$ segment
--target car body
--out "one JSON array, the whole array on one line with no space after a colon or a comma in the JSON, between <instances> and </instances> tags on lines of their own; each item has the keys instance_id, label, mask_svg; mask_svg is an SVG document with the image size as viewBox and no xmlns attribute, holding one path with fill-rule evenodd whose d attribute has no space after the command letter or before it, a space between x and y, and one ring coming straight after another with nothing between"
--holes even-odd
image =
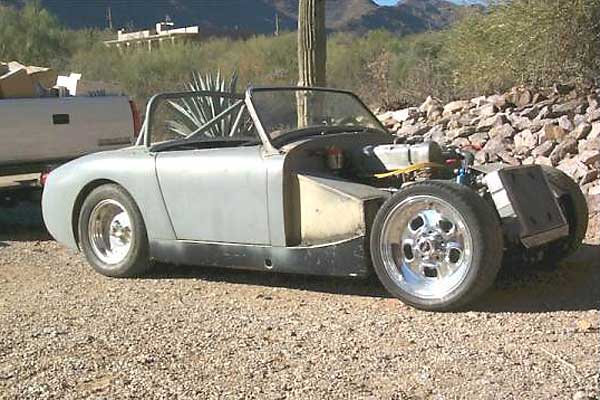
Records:
<instances>
[{"instance_id":1,"label":"car body","mask_svg":"<svg viewBox=\"0 0 600 400\"><path fill-rule=\"evenodd\" d=\"M400 144L354 94L337 89L295 88L249 88L245 94L210 92L157 94L148 104L144 125L136 146L82 157L51 172L43 194L43 214L48 230L58 241L76 250L83 250L91 264L100 272L110 276L131 276L145 270L151 260L188 265L242 268L263 271L354 277L366 276L375 270L390 292L408 303L426 309L449 309L464 305L490 285L509 241L524 254L564 239L569 231L569 222L559 200L564 193L550 185L539 167L497 168L482 172L471 166L469 157L456 149L443 149L435 143ZM491 256L495 258L480 288L474 284L480 274L470 271L469 266ZM537 217L540 212L553 218L539 227L526 223L524 216ZM542 200L534 207L527 207L527 198L534 190ZM512 186L508 180L518 181L529 175L536 183ZM404 257L397 271L388 265L399 257ZM478 233L487 224L491 233ZM395 228L404 239L396 239Z\"/></svg>"}]
</instances>

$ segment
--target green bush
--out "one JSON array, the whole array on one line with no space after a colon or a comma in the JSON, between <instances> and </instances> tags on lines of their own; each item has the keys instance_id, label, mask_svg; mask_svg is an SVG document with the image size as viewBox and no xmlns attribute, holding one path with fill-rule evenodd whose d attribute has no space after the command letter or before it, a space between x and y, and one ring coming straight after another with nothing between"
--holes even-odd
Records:
<instances>
[{"instance_id":1,"label":"green bush","mask_svg":"<svg viewBox=\"0 0 600 400\"><path fill-rule=\"evenodd\" d=\"M463 20L449 32L446 51L448 60L454 72L455 85L466 92L479 93L505 89L515 84L546 85L562 81L583 81L597 76L599 69L600 33L600 0L515 0L508 2L500 2L492 5L489 11L474 13Z\"/></svg>"},{"instance_id":2,"label":"green bush","mask_svg":"<svg viewBox=\"0 0 600 400\"><path fill-rule=\"evenodd\" d=\"M600 0L514 0L496 2L484 10L468 12L461 21L449 30L402 37L383 31L372 31L362 37L340 32L328 37L328 85L357 91L369 104L390 107L419 102L428 95L449 99L503 90L518 84L543 85L568 81L585 82L600 75ZM150 52L146 49L119 50L107 47L101 42L115 35L109 32L95 30L71 31L63 29L54 17L39 7L37 2L31 1L19 10L0 6L0 60L18 60L24 63L53 66L64 72L74 71L83 73L85 79L118 82L126 91L142 102L156 92L180 90L195 70L204 75L219 70L227 75L238 70L240 85L295 85L297 81L296 34L292 32L273 37L260 35L246 39L208 38L197 43L165 45Z\"/></svg>"}]
</instances>

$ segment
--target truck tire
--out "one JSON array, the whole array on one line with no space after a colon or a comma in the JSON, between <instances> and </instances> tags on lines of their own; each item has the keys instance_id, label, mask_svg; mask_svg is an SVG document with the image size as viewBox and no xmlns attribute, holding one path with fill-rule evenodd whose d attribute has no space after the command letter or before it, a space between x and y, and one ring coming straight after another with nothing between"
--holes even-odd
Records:
<instances>
[{"instance_id":1,"label":"truck tire","mask_svg":"<svg viewBox=\"0 0 600 400\"><path fill-rule=\"evenodd\" d=\"M413 184L398 192L382 206L376 217L371 231L370 250L374 269L380 281L391 294L406 303L420 309L432 311L447 311L459 309L470 303L492 286L500 268L503 252L503 238L499 220L492 206L467 187L452 182L440 181L426 181Z\"/></svg>"},{"instance_id":2,"label":"truck tire","mask_svg":"<svg viewBox=\"0 0 600 400\"><path fill-rule=\"evenodd\" d=\"M88 261L96 271L106 276L120 278L135 277L147 272L150 266L149 257L149 246L144 222L141 213L131 196L121 187L115 184L107 184L98 187L91 192L84 201L79 216L78 227L80 246Z\"/></svg>"},{"instance_id":3,"label":"truck tire","mask_svg":"<svg viewBox=\"0 0 600 400\"><path fill-rule=\"evenodd\" d=\"M581 247L587 231L589 220L589 212L586 199L578 184L566 174L558 169L546 166L542 166L552 190L555 194L568 222L569 228L569 236L549 244L543 256L543 261L558 263L574 253Z\"/></svg>"}]
</instances>

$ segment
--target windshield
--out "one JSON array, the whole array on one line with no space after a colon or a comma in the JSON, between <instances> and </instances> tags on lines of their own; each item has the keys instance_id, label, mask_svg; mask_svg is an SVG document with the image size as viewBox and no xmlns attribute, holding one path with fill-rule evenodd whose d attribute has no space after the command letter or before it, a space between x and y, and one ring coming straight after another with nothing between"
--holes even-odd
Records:
<instances>
[{"instance_id":1,"label":"windshield","mask_svg":"<svg viewBox=\"0 0 600 400\"><path fill-rule=\"evenodd\" d=\"M316 89L302 89L287 88L283 89L253 89L251 98L259 119L268 136L273 140L283 139L288 134L302 130L306 130L306 134L312 134L316 129L320 132L335 131L346 128L350 131L373 129L386 132L381 124L359 99L350 93Z\"/></svg>"},{"instance_id":2,"label":"windshield","mask_svg":"<svg viewBox=\"0 0 600 400\"><path fill-rule=\"evenodd\" d=\"M243 96L229 93L211 92L193 92L168 94L155 100L152 109L151 118L150 145L172 141L190 140L197 141L205 140L220 141L227 140L232 141L247 140L259 141L252 119L246 107Z\"/></svg>"}]
</instances>

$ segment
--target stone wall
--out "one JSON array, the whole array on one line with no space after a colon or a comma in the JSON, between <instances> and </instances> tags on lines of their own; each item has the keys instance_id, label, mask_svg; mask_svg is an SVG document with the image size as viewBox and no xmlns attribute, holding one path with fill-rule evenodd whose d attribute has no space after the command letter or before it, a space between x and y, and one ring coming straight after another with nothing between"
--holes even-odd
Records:
<instances>
[{"instance_id":1,"label":"stone wall","mask_svg":"<svg viewBox=\"0 0 600 400\"><path fill-rule=\"evenodd\" d=\"M551 165L567 173L580 185L588 200L592 217L591 233L598 237L600 230L597 216L600 211L600 88L592 88L582 91L568 85L556 85L552 89L535 90L519 86L506 93L455 101L445 104L430 96L421 106L380 113L378 117L391 131L409 143L433 140L443 144L451 144L474 151L477 164L502 162L513 165L532 164Z\"/></svg>"}]
</instances>

